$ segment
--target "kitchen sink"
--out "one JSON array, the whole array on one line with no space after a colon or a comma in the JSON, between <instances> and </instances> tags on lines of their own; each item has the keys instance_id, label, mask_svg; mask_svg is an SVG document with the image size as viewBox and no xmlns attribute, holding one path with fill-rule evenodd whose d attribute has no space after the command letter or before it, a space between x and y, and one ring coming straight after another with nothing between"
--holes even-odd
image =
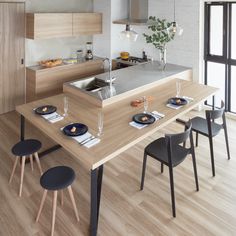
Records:
<instances>
[{"instance_id":1,"label":"kitchen sink","mask_svg":"<svg viewBox=\"0 0 236 236\"><path fill-rule=\"evenodd\" d=\"M73 82L70 84L80 89L90 92L96 92L100 90L104 87L109 86L109 82L107 82L101 79L95 77L91 77L86 79L77 81L75 82Z\"/></svg>"}]
</instances>

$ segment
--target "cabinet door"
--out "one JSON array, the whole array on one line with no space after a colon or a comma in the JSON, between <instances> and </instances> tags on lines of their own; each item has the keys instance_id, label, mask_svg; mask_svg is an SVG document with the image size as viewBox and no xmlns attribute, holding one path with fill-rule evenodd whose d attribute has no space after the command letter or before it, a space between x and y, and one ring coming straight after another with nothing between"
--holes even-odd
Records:
<instances>
[{"instance_id":1,"label":"cabinet door","mask_svg":"<svg viewBox=\"0 0 236 236\"><path fill-rule=\"evenodd\" d=\"M72 36L72 13L28 13L27 16L27 38L35 39L39 39L54 38L68 37Z\"/></svg>"},{"instance_id":2,"label":"cabinet door","mask_svg":"<svg viewBox=\"0 0 236 236\"><path fill-rule=\"evenodd\" d=\"M14 110L16 105L23 104L25 101L25 77L24 56L25 40L24 42L25 34L25 10L24 3L0 3L0 114L13 110Z\"/></svg>"},{"instance_id":3,"label":"cabinet door","mask_svg":"<svg viewBox=\"0 0 236 236\"><path fill-rule=\"evenodd\" d=\"M89 35L98 34L102 33L102 14L98 13L74 13L73 16L73 36L85 34Z\"/></svg>"}]
</instances>

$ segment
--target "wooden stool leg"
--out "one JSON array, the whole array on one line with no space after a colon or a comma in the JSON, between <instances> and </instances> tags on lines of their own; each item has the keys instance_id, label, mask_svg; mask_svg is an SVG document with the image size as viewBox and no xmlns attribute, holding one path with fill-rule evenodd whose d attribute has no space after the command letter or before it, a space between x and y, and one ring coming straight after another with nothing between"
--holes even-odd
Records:
<instances>
[{"instance_id":1,"label":"wooden stool leg","mask_svg":"<svg viewBox=\"0 0 236 236\"><path fill-rule=\"evenodd\" d=\"M17 155L13 166L13 168L10 176L9 183L10 184L11 183L14 175L15 171L19 158Z\"/></svg>"},{"instance_id":2,"label":"wooden stool leg","mask_svg":"<svg viewBox=\"0 0 236 236\"><path fill-rule=\"evenodd\" d=\"M64 204L64 194L62 189L61 191L61 206L65 205Z\"/></svg>"},{"instance_id":3,"label":"wooden stool leg","mask_svg":"<svg viewBox=\"0 0 236 236\"><path fill-rule=\"evenodd\" d=\"M19 197L21 197L22 193L23 181L24 175L25 161L26 157L24 155L22 158L21 169L21 173L20 186L19 193Z\"/></svg>"},{"instance_id":4,"label":"wooden stool leg","mask_svg":"<svg viewBox=\"0 0 236 236\"><path fill-rule=\"evenodd\" d=\"M70 186L67 188L69 193L70 197L73 207L77 221L79 221L79 216L75 201L73 193L71 186Z\"/></svg>"},{"instance_id":5,"label":"wooden stool leg","mask_svg":"<svg viewBox=\"0 0 236 236\"><path fill-rule=\"evenodd\" d=\"M33 155L30 155L30 161L31 167L32 173L34 169L33 164Z\"/></svg>"},{"instance_id":6,"label":"wooden stool leg","mask_svg":"<svg viewBox=\"0 0 236 236\"><path fill-rule=\"evenodd\" d=\"M55 225L56 211L57 201L57 197L58 191L54 191L53 196L53 205L52 220L51 235L52 236L53 236L54 232Z\"/></svg>"},{"instance_id":7,"label":"wooden stool leg","mask_svg":"<svg viewBox=\"0 0 236 236\"><path fill-rule=\"evenodd\" d=\"M37 151L36 153L34 153L35 158L39 169L41 176L43 173L40 162Z\"/></svg>"},{"instance_id":8,"label":"wooden stool leg","mask_svg":"<svg viewBox=\"0 0 236 236\"><path fill-rule=\"evenodd\" d=\"M39 218L41 214L44 204L47 194L47 190L44 190L43 197L42 197L39 209L36 219L36 222L40 221L39 220Z\"/></svg>"}]
</instances>

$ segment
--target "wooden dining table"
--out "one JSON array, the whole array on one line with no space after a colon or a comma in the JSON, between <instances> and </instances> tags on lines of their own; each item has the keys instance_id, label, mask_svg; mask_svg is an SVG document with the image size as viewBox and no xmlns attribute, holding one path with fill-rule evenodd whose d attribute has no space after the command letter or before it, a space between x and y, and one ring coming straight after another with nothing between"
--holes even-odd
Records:
<instances>
[{"instance_id":1,"label":"wooden dining table","mask_svg":"<svg viewBox=\"0 0 236 236\"><path fill-rule=\"evenodd\" d=\"M69 94L61 94L18 106L16 110L21 115L20 134L21 141L25 139L25 120L31 123L47 136L57 143L57 145L41 153L40 156L45 155L59 148L62 148L79 161L84 168L90 172L91 179L90 206L90 235L96 235L98 226L99 212L104 164L117 156L126 150L159 130L204 102L208 98L215 95L218 89L213 87L208 86L188 81L181 81L181 95L193 98L193 100L179 109L173 109L166 106L168 99L176 95L176 79L172 80L154 88L150 89L129 97L121 101L107 107L101 108L79 99ZM64 135L61 128L68 124L76 122L82 123L87 125L91 134L96 135L98 131L98 113L102 111L104 115L104 123L103 134L99 143L91 148L86 148L71 138ZM151 96L153 100L149 102L148 111L157 111L165 115L163 118L148 126L142 129L133 128L129 123L135 114L143 112L143 107L131 107L130 102L143 96ZM52 124L34 112L34 108L45 105L52 105L57 107L57 111L60 115L64 113L63 106L63 96L69 97L69 110L68 115L62 120Z\"/></svg>"}]
</instances>

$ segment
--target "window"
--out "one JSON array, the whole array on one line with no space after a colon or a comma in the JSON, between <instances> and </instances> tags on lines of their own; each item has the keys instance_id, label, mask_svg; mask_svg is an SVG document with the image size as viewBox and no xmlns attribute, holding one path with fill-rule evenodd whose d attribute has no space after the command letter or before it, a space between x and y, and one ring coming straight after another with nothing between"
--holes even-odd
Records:
<instances>
[{"instance_id":1,"label":"window","mask_svg":"<svg viewBox=\"0 0 236 236\"><path fill-rule=\"evenodd\" d=\"M220 106L220 99L224 100L226 106L226 110L232 112L236 113L236 2L215 2L211 3L205 3L205 45L204 52L205 60L205 84L213 86L220 88L220 90L216 96L216 106ZM208 105L212 105L210 99L207 102Z\"/></svg>"}]
</instances>

